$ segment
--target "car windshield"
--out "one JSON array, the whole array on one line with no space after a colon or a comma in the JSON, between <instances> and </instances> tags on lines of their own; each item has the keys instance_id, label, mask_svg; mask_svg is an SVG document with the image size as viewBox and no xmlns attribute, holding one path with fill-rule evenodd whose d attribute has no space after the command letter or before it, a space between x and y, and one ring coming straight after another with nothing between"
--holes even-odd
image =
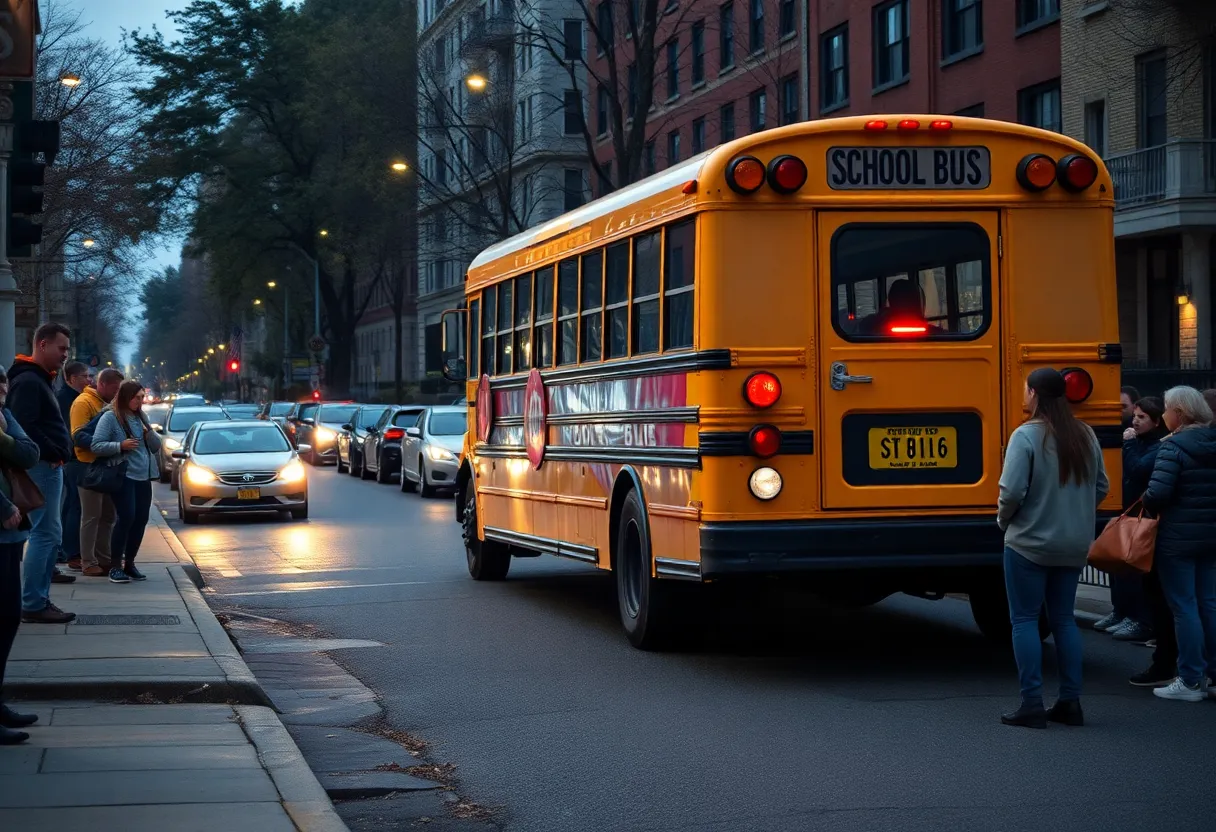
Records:
<instances>
[{"instance_id":1,"label":"car windshield","mask_svg":"<svg viewBox=\"0 0 1216 832\"><path fill-rule=\"evenodd\" d=\"M203 405L206 403L204 398L202 396L190 395L185 396L179 396L174 400L174 404L181 407L190 406Z\"/></svg>"},{"instance_id":2,"label":"car windshield","mask_svg":"<svg viewBox=\"0 0 1216 832\"><path fill-rule=\"evenodd\" d=\"M174 411L171 416L168 430L175 432L185 432L193 425L199 422L214 420L223 420L228 418L223 410L218 408L209 410L198 410Z\"/></svg>"},{"instance_id":3,"label":"car windshield","mask_svg":"<svg viewBox=\"0 0 1216 832\"><path fill-rule=\"evenodd\" d=\"M275 402L270 405L269 415L273 417L278 416L285 416L289 413L293 406L293 404L289 402Z\"/></svg>"},{"instance_id":4,"label":"car windshield","mask_svg":"<svg viewBox=\"0 0 1216 832\"><path fill-rule=\"evenodd\" d=\"M150 424L163 426L165 418L169 410L169 405L157 404L146 406L142 409Z\"/></svg>"},{"instance_id":5,"label":"car windshield","mask_svg":"<svg viewBox=\"0 0 1216 832\"><path fill-rule=\"evenodd\" d=\"M441 436L455 436L464 434L467 429L467 414L455 412L437 412L432 415L429 426L430 435Z\"/></svg>"},{"instance_id":6,"label":"car windshield","mask_svg":"<svg viewBox=\"0 0 1216 832\"><path fill-rule=\"evenodd\" d=\"M378 408L364 408L359 418L361 426L370 426L375 425L388 409L387 407L382 407Z\"/></svg>"},{"instance_id":7,"label":"car windshield","mask_svg":"<svg viewBox=\"0 0 1216 832\"><path fill-rule=\"evenodd\" d=\"M318 404L312 403L308 403L300 406L297 416L300 419L312 417L316 412L319 406Z\"/></svg>"},{"instance_id":8,"label":"car windshield","mask_svg":"<svg viewBox=\"0 0 1216 832\"><path fill-rule=\"evenodd\" d=\"M358 409L357 405L328 405L320 408L318 415L318 421L333 424L345 424L352 418Z\"/></svg>"},{"instance_id":9,"label":"car windshield","mask_svg":"<svg viewBox=\"0 0 1216 832\"><path fill-rule=\"evenodd\" d=\"M403 427L414 427L417 423L422 411L403 411L394 415L392 422L394 426Z\"/></svg>"},{"instance_id":10,"label":"car windshield","mask_svg":"<svg viewBox=\"0 0 1216 832\"><path fill-rule=\"evenodd\" d=\"M200 430L193 448L195 453L204 455L285 452L290 450L286 439L278 428L272 425L252 426L213 428Z\"/></svg>"},{"instance_id":11,"label":"car windshield","mask_svg":"<svg viewBox=\"0 0 1216 832\"><path fill-rule=\"evenodd\" d=\"M225 410L231 415L238 418L251 418L259 412L259 408L257 405L243 404L234 404L225 406Z\"/></svg>"}]
</instances>

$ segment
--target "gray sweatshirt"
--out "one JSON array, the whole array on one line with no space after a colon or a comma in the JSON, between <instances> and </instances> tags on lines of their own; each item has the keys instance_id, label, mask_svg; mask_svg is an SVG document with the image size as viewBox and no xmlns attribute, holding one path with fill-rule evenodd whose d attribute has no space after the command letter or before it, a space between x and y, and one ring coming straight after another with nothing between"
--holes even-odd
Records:
<instances>
[{"instance_id":1,"label":"gray sweatshirt","mask_svg":"<svg viewBox=\"0 0 1216 832\"><path fill-rule=\"evenodd\" d=\"M99 458L118 459L120 454L128 461L126 476L130 480L145 481L158 478L159 470L156 454L161 450L160 437L155 432L146 429L142 421L136 417L127 417L127 432L123 429L113 408L107 408L103 413L94 432L91 449ZM140 441L133 451L125 452L121 451L121 442L129 437Z\"/></svg>"},{"instance_id":2,"label":"gray sweatshirt","mask_svg":"<svg viewBox=\"0 0 1216 832\"><path fill-rule=\"evenodd\" d=\"M1096 527L1096 507L1108 494L1109 484L1099 443L1090 429L1093 460L1087 481L1081 484L1070 478L1066 485L1060 486L1058 460L1053 439L1049 439L1044 448L1045 426L1041 421L1030 421L1017 428L1010 437L999 484L998 525L1005 533L1005 545L1032 562L1044 566L1084 567Z\"/></svg>"}]
</instances>

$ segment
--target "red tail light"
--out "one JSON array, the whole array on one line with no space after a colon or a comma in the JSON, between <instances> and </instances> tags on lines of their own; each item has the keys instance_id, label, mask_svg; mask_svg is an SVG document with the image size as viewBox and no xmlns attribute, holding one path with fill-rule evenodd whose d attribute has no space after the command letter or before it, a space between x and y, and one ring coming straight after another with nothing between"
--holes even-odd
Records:
<instances>
[{"instance_id":1,"label":"red tail light","mask_svg":"<svg viewBox=\"0 0 1216 832\"><path fill-rule=\"evenodd\" d=\"M780 382L776 376L767 372L757 372L749 376L744 385L744 399L753 406L762 409L770 408L779 400L782 391Z\"/></svg>"},{"instance_id":2,"label":"red tail light","mask_svg":"<svg viewBox=\"0 0 1216 832\"><path fill-rule=\"evenodd\" d=\"M780 451L782 435L779 429L772 425L760 425L753 428L748 437L749 447L755 456L766 459L774 456Z\"/></svg>"},{"instance_id":3,"label":"red tail light","mask_svg":"<svg viewBox=\"0 0 1216 832\"><path fill-rule=\"evenodd\" d=\"M726 178L729 186L738 193L746 195L754 193L764 184L766 171L764 166L756 157L744 156L733 160L727 165Z\"/></svg>"},{"instance_id":4,"label":"red tail light","mask_svg":"<svg viewBox=\"0 0 1216 832\"><path fill-rule=\"evenodd\" d=\"M404 429L397 427L386 429L383 436L384 439L390 441L403 439L405 435Z\"/></svg>"},{"instance_id":5,"label":"red tail light","mask_svg":"<svg viewBox=\"0 0 1216 832\"><path fill-rule=\"evenodd\" d=\"M1020 185L1027 190L1036 192L1045 190L1055 182L1057 174L1056 163L1048 156L1041 154L1032 154L1025 157L1019 162L1016 173L1017 179Z\"/></svg>"},{"instance_id":6,"label":"red tail light","mask_svg":"<svg viewBox=\"0 0 1216 832\"><path fill-rule=\"evenodd\" d=\"M1061 159L1057 167L1057 175L1062 187L1071 192L1078 193L1093 185L1098 175L1098 169L1096 163L1089 157L1077 154L1071 154Z\"/></svg>"},{"instance_id":7,"label":"red tail light","mask_svg":"<svg viewBox=\"0 0 1216 832\"><path fill-rule=\"evenodd\" d=\"M884 120L873 120L865 122L864 129L868 131L882 131L888 129L888 122Z\"/></svg>"},{"instance_id":8,"label":"red tail light","mask_svg":"<svg viewBox=\"0 0 1216 832\"><path fill-rule=\"evenodd\" d=\"M1086 400L1093 393L1093 381L1088 372L1080 368L1068 368L1061 372L1065 382L1065 395L1070 403L1077 404Z\"/></svg>"},{"instance_id":9,"label":"red tail light","mask_svg":"<svg viewBox=\"0 0 1216 832\"><path fill-rule=\"evenodd\" d=\"M933 120L929 126L931 131L947 131L953 128L953 122L949 120Z\"/></svg>"},{"instance_id":10,"label":"red tail light","mask_svg":"<svg viewBox=\"0 0 1216 832\"><path fill-rule=\"evenodd\" d=\"M801 160L793 156L784 155L774 158L768 165L768 181L773 190L781 194L791 194L797 191L805 184L808 174L806 166Z\"/></svg>"},{"instance_id":11,"label":"red tail light","mask_svg":"<svg viewBox=\"0 0 1216 832\"><path fill-rule=\"evenodd\" d=\"M920 129L920 122L913 119L905 119L898 122L897 129L904 131L912 131Z\"/></svg>"},{"instance_id":12,"label":"red tail light","mask_svg":"<svg viewBox=\"0 0 1216 832\"><path fill-rule=\"evenodd\" d=\"M922 335L927 334L928 328L926 324L895 324L890 327L891 334L905 336Z\"/></svg>"}]
</instances>

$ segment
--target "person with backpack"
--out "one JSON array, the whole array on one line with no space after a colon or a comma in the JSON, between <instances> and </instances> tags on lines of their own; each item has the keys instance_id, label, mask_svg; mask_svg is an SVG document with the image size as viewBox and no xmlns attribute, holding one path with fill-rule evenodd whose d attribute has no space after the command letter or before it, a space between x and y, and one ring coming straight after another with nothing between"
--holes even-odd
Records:
<instances>
[{"instance_id":1,"label":"person with backpack","mask_svg":"<svg viewBox=\"0 0 1216 832\"><path fill-rule=\"evenodd\" d=\"M109 465L125 466L124 475L113 497L117 518L111 538L112 559L109 580L113 583L126 583L147 579L134 564L144 535L152 500L152 481L159 478L158 454L161 446L160 438L152 429L142 411L144 388L138 381L128 380L121 383L111 408L102 414L92 438L91 449Z\"/></svg>"},{"instance_id":2,"label":"person with backpack","mask_svg":"<svg viewBox=\"0 0 1216 832\"><path fill-rule=\"evenodd\" d=\"M81 507L80 533L82 574L87 577L107 577L111 569L111 538L116 518L114 502L110 494L86 488L80 483L78 489ZM84 477L84 468L97 462L97 455L91 450L92 430L85 429L96 421L114 398L124 378L122 373L112 368L105 368L97 376L96 387L86 387L73 402L71 412L71 429L77 457L81 465L80 477Z\"/></svg>"},{"instance_id":3,"label":"person with backpack","mask_svg":"<svg viewBox=\"0 0 1216 832\"><path fill-rule=\"evenodd\" d=\"M1074 416L1065 395L1066 387L1063 376L1053 368L1039 368L1030 373L1024 388L1024 407L1031 417L1010 435L999 484L997 525L1005 532L1004 567L1012 627L1012 639L1021 688L1021 707L1000 717L1003 724L1044 729L1049 721L1078 726L1084 724L1080 700L1082 673L1081 636L1074 616L1076 592L1095 535L1097 507L1110 489L1101 449L1093 430ZM1044 710L1039 616L1045 604L1055 645L1060 683L1059 696L1050 711Z\"/></svg>"}]
</instances>

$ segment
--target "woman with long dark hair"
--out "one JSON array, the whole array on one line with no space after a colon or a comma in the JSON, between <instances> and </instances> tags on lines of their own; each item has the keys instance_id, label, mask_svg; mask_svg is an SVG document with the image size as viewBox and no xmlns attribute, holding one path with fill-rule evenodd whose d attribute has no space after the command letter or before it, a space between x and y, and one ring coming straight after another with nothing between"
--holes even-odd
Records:
<instances>
[{"instance_id":1,"label":"woman with long dark hair","mask_svg":"<svg viewBox=\"0 0 1216 832\"><path fill-rule=\"evenodd\" d=\"M1092 429L1074 417L1065 396L1065 378L1053 368L1040 368L1029 374L1024 391L1024 407L1031 417L1010 436L999 485L998 524L1005 533L1004 569L1021 691L1020 708L1002 716L1003 724L1045 729L1049 720L1070 725L1082 726L1081 691L1081 636L1074 617L1076 590L1096 530L1096 508L1109 489L1100 446ZM1060 680L1059 696L1050 711L1044 709L1042 686L1042 649L1038 621L1045 604L1054 641Z\"/></svg>"},{"instance_id":2,"label":"woman with long dark hair","mask_svg":"<svg viewBox=\"0 0 1216 832\"><path fill-rule=\"evenodd\" d=\"M139 382L130 379L121 384L110 409L104 412L94 433L91 449L100 458L114 459L120 455L128 463L122 489L113 496L116 512L116 520L111 538L112 567L109 578L112 583L128 583L147 579L134 565L149 517L152 498L152 481L159 477L158 454L160 450L160 437L152 430L142 410L145 390Z\"/></svg>"},{"instance_id":3,"label":"woman with long dark hair","mask_svg":"<svg viewBox=\"0 0 1216 832\"><path fill-rule=\"evenodd\" d=\"M1144 397L1134 403L1132 424L1124 431L1122 452L1123 468L1122 494L1124 511L1135 504L1147 487L1160 441L1169 432L1163 422L1163 402L1157 397ZM1116 574L1110 576L1113 611L1093 625L1096 631L1103 631L1122 641L1143 642L1154 637L1157 622L1153 616L1147 599L1144 577L1138 574Z\"/></svg>"}]
</instances>

